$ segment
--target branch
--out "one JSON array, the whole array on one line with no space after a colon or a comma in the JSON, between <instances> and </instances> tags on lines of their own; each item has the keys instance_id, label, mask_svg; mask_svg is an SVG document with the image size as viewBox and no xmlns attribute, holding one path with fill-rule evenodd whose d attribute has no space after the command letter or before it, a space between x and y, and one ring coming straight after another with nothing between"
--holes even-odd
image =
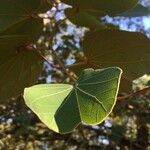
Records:
<instances>
[{"instance_id":1,"label":"branch","mask_svg":"<svg viewBox=\"0 0 150 150\"><path fill-rule=\"evenodd\" d=\"M118 101L122 101L131 97L144 94L146 93L150 93L150 87L143 89L136 92L134 92L130 94L125 96L121 96L117 98Z\"/></svg>"},{"instance_id":2,"label":"branch","mask_svg":"<svg viewBox=\"0 0 150 150\"><path fill-rule=\"evenodd\" d=\"M53 40L57 32L58 26L59 28L60 23L62 23L64 20L61 22L57 24L55 21L55 27L54 25L53 29L50 34L52 36L50 37L49 38L49 44L48 49L51 50L51 53L54 57L58 63L60 68L58 69L61 69L71 80L75 82L76 80L70 73L68 69L67 69L63 63L59 58L56 51L53 49ZM58 9L57 3L56 5L56 9ZM56 13L58 11L54 12ZM56 14L53 15L55 16Z\"/></svg>"},{"instance_id":3,"label":"branch","mask_svg":"<svg viewBox=\"0 0 150 150\"><path fill-rule=\"evenodd\" d=\"M75 82L76 80L70 73L63 63L61 61L57 55L56 51L52 49L51 48L52 52L52 53L58 63L60 67L63 71L71 80Z\"/></svg>"},{"instance_id":4,"label":"branch","mask_svg":"<svg viewBox=\"0 0 150 150\"><path fill-rule=\"evenodd\" d=\"M82 65L86 65L88 63L85 61L81 61L83 62L78 62L71 65L67 65L66 67L68 68L81 67Z\"/></svg>"},{"instance_id":5,"label":"branch","mask_svg":"<svg viewBox=\"0 0 150 150\"><path fill-rule=\"evenodd\" d=\"M52 49L52 53L56 59L60 67L55 66L54 64L48 61L44 55L41 55L43 54L39 51L41 50L39 50L33 46L31 44L30 48L28 45L28 49L29 47L31 51L32 50L39 54L40 58L46 62L49 63L47 64L53 68L62 69L67 76L72 80L75 82L76 80L73 76L72 77L68 71L68 69L66 69L66 68L57 55L57 53L53 50Z\"/></svg>"},{"instance_id":6,"label":"branch","mask_svg":"<svg viewBox=\"0 0 150 150\"><path fill-rule=\"evenodd\" d=\"M60 68L54 65L54 64L49 61L48 60L41 52L42 51L36 48L32 45L30 45L26 48L36 52L43 61L47 62L47 64L53 68L58 68L56 69Z\"/></svg>"}]
</instances>

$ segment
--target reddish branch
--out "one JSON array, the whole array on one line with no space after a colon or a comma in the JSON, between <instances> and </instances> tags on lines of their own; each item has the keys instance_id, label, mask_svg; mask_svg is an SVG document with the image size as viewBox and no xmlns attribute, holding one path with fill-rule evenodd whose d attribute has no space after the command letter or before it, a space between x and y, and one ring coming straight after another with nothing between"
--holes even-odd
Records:
<instances>
[{"instance_id":1,"label":"reddish branch","mask_svg":"<svg viewBox=\"0 0 150 150\"><path fill-rule=\"evenodd\" d=\"M143 89L136 92L134 92L130 94L125 96L121 96L117 98L118 101L122 101L131 97L144 94L146 93L150 93L150 87Z\"/></svg>"}]
</instances>

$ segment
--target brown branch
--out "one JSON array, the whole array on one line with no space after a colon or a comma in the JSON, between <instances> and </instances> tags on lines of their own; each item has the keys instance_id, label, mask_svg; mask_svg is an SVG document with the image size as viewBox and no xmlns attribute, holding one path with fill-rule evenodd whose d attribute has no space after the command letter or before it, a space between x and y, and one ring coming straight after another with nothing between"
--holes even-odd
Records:
<instances>
[{"instance_id":1,"label":"brown branch","mask_svg":"<svg viewBox=\"0 0 150 150\"><path fill-rule=\"evenodd\" d=\"M56 59L60 67L55 66L54 64L48 61L44 55L41 54L43 53L39 52L41 51L32 46L30 46L30 49L34 51L39 54L40 58L46 62L49 64L47 65L49 65L53 68L62 69L67 76L72 80L75 82L76 80L73 76L72 77L66 68L57 55L57 53L53 50L52 49L52 53Z\"/></svg>"},{"instance_id":2,"label":"brown branch","mask_svg":"<svg viewBox=\"0 0 150 150\"><path fill-rule=\"evenodd\" d=\"M85 61L81 61L83 62L78 62L71 65L68 65L65 67L70 68L79 67L83 65L86 65L88 63Z\"/></svg>"},{"instance_id":3,"label":"brown branch","mask_svg":"<svg viewBox=\"0 0 150 150\"><path fill-rule=\"evenodd\" d=\"M130 94L125 96L121 96L117 98L118 101L122 101L131 97L144 94L146 93L150 93L150 87L143 89L136 92L134 92Z\"/></svg>"},{"instance_id":4,"label":"brown branch","mask_svg":"<svg viewBox=\"0 0 150 150\"><path fill-rule=\"evenodd\" d=\"M32 45L29 45L27 48L31 50L36 52L43 61L47 62L47 63L50 67L58 69L59 67L54 65L54 64L49 61L48 60L41 52L42 51L36 48Z\"/></svg>"},{"instance_id":5,"label":"brown branch","mask_svg":"<svg viewBox=\"0 0 150 150\"><path fill-rule=\"evenodd\" d=\"M58 22L58 25L55 21L55 25L51 33L51 37L49 37L49 46L48 47L50 51L51 49L51 54L52 54L58 63L59 67L59 69L61 69L72 81L76 82L76 78L73 77L70 73L67 67L65 67L65 66L61 60L59 58L56 51L53 49L53 39L55 35L57 32L58 26L60 25ZM56 9L58 9L58 7L56 4Z\"/></svg>"},{"instance_id":6,"label":"brown branch","mask_svg":"<svg viewBox=\"0 0 150 150\"><path fill-rule=\"evenodd\" d=\"M63 63L61 61L57 55L56 51L52 49L51 48L52 52L53 56L54 56L58 63L60 67L63 71L71 80L75 82L76 80L70 73Z\"/></svg>"}]
</instances>

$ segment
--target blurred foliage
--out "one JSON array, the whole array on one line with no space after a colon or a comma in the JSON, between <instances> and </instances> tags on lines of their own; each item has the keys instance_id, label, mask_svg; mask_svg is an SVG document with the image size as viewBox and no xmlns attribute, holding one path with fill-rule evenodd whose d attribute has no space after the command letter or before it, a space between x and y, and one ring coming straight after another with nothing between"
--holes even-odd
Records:
<instances>
[{"instance_id":1,"label":"blurred foliage","mask_svg":"<svg viewBox=\"0 0 150 150\"><path fill-rule=\"evenodd\" d=\"M0 113L1 117L0 122L0 145L1 149L13 150L15 149L22 150L26 149L33 150L61 149L72 150L80 149L87 150L85 149L93 150L98 149L115 150L119 149L124 150L129 149L138 150L142 150L149 149L148 146L150 139L149 135L150 129L150 94L147 94L131 98L124 101L118 101L113 113L109 117L102 125L96 126L91 127L86 125L80 126L72 133L64 135L57 134L49 130L46 126L42 124L38 118L33 114L23 105L24 101L20 96L17 100L13 99L7 102L7 105L0 105Z\"/></svg>"}]
</instances>

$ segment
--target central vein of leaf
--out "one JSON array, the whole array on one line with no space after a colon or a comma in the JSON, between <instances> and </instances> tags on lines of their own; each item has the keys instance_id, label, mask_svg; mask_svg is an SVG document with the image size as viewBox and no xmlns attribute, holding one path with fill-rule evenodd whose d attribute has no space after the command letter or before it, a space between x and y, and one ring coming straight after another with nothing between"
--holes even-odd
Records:
<instances>
[{"instance_id":1,"label":"central vein of leaf","mask_svg":"<svg viewBox=\"0 0 150 150\"><path fill-rule=\"evenodd\" d=\"M81 92L87 95L93 99L99 104L101 105L105 112L107 112L107 110L101 101L95 96L91 95L91 94L86 92L86 91L83 90L78 87L75 88L77 89Z\"/></svg>"}]
</instances>

